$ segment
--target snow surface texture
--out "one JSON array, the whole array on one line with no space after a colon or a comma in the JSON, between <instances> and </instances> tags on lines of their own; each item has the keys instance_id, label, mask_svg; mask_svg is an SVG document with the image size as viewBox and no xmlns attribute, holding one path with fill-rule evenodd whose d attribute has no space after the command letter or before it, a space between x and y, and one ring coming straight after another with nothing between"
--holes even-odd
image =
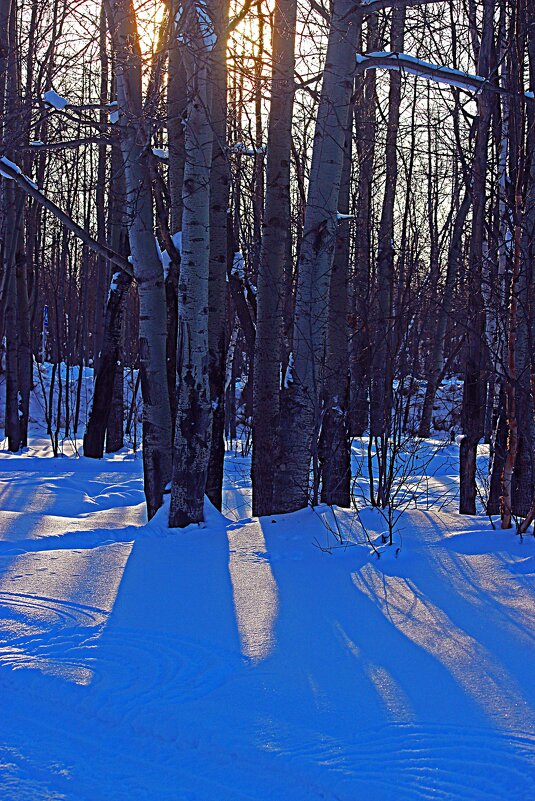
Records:
<instances>
[{"instance_id":1,"label":"snow surface texture","mask_svg":"<svg viewBox=\"0 0 535 801\"><path fill-rule=\"evenodd\" d=\"M535 541L492 529L485 517L463 518L445 509L443 498L456 490L456 446L426 445L435 454L431 479L398 525L402 548L397 558L374 557L352 512L336 512L339 527L357 545L334 549L335 518L328 508L257 520L250 517L249 459L227 453L224 517L207 505L207 525L172 533L166 528L166 508L145 524L140 456L127 451L96 461L78 457L51 459L47 440L36 437L25 455L0 454L0 798L4 801L320 801L419 801L424 798L475 801L532 801L535 778L535 687L531 679L535 632ZM360 516L374 540L385 526L373 511L364 508ZM364 457L365 442L356 442L355 462Z\"/></svg>"}]
</instances>

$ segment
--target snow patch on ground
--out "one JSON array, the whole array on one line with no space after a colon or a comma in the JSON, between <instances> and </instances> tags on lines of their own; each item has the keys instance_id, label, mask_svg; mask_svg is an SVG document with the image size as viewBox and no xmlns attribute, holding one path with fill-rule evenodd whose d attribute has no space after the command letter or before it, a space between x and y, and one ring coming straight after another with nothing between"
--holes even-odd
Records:
<instances>
[{"instance_id":1,"label":"snow patch on ground","mask_svg":"<svg viewBox=\"0 0 535 801\"><path fill-rule=\"evenodd\" d=\"M535 778L535 690L527 669L535 657L535 541L492 529L486 517L464 518L443 507L439 485L401 514L397 555L383 545L380 560L369 546L361 522L376 543L385 527L379 514L363 504L360 522L354 511L323 507L271 518L253 519L250 508L249 457L227 453L223 515L207 504L205 526L170 532L164 507L147 525L143 507L141 459L128 452L97 461L81 458L52 459L45 439L33 441L27 455L0 454L0 686L4 706L0 723L0 797L5 801L125 799L224 801L283 799L287 801L416 801L420 799L531 800ZM455 444L436 454L436 481L455 493ZM355 462L364 451L364 441L355 445ZM345 544L335 547L334 531L340 531Z\"/></svg>"}]
</instances>

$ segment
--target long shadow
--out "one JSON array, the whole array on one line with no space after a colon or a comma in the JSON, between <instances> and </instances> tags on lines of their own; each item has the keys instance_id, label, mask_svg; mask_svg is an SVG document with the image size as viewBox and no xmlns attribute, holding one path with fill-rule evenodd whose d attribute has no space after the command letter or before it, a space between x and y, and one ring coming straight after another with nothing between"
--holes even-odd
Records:
<instances>
[{"instance_id":1,"label":"long shadow","mask_svg":"<svg viewBox=\"0 0 535 801\"><path fill-rule=\"evenodd\" d=\"M444 524L429 514L425 514L425 527L430 536L414 556L415 563L401 559L401 564L377 565L376 575L382 574L383 592L382 607L395 610L397 624L444 663L486 714L496 723L507 728L515 727L519 730L535 730L534 697L522 678L524 664L533 660L533 620L522 614L522 604L527 614L533 607L533 593L526 584L522 588L526 598L519 605L508 608L504 598L499 596L500 585L494 581L489 590L480 585L486 574L484 567L474 571L466 561L449 550L444 540ZM433 540L444 544L441 548L434 547ZM503 582L511 581L504 570ZM426 622L431 634L426 641ZM498 554L498 563L504 559Z\"/></svg>"},{"instance_id":2,"label":"long shadow","mask_svg":"<svg viewBox=\"0 0 535 801\"><path fill-rule=\"evenodd\" d=\"M508 630L535 643L535 587L529 578L530 570L524 572L525 562L520 563L520 570L506 557L507 547L514 544L512 532L500 532L492 530L470 530L445 537L445 528L432 513L424 513L426 518L426 525L430 533L435 532L435 539L442 545L440 559L434 547L426 548L424 556L435 568L448 575L449 580L454 586L459 603L464 603L464 612L468 613L467 601L472 600L480 606L485 615L494 618L497 626L504 630ZM469 557L489 557L497 564L493 565L487 560L488 567L471 568ZM491 577L496 575L496 571L501 572L500 581L489 585ZM481 579L487 577L487 588L481 586ZM467 623L472 616L466 615ZM526 601L521 601L523 593Z\"/></svg>"}]
</instances>

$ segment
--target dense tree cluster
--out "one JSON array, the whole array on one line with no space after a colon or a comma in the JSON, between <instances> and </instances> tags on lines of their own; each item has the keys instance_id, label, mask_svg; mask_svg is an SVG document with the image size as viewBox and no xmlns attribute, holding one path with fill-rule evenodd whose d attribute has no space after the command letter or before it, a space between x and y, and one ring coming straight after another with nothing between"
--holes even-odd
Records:
<instances>
[{"instance_id":1,"label":"dense tree cluster","mask_svg":"<svg viewBox=\"0 0 535 801\"><path fill-rule=\"evenodd\" d=\"M34 363L51 362L56 389L46 409L55 450L62 432L75 435L85 425L84 454L97 458L121 447L131 412L123 398L125 369L137 377L143 401L143 459L148 514L155 514L170 483L170 526L179 527L202 520L205 493L220 509L225 438L248 429L252 440L253 510L259 515L293 511L318 500L347 507L351 500L351 439L368 434L380 475L371 497L378 506L388 503L389 453L399 432L425 439L439 424L460 437L460 512L476 512L476 457L479 442L490 442L492 454L488 511L525 530L535 516L535 298L535 7L531 0L241 0L104 0L96 2L0 0L0 243L1 249L0 320L6 388L5 432L10 451L26 446ZM438 388L447 374L463 380L462 419L438 422L433 413ZM96 372L89 420L80 420L81 373L88 364ZM80 367L77 388L63 386L61 363ZM419 387L426 387L416 416L410 400Z\"/></svg>"}]
</instances>

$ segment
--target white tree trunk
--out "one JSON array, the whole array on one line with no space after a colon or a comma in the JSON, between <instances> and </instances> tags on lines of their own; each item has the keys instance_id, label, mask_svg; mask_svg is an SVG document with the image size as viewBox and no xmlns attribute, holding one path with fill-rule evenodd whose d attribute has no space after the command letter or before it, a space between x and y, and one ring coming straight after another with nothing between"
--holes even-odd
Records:
<instances>
[{"instance_id":1,"label":"white tree trunk","mask_svg":"<svg viewBox=\"0 0 535 801\"><path fill-rule=\"evenodd\" d=\"M330 278L336 238L338 204L344 152L344 140L354 80L356 43L358 39L359 22L353 0L335 0L333 10L321 96L316 124L304 230L300 253L293 336L293 363L282 398L281 429L285 438L285 452L276 475L274 497L279 512L289 512L306 506L308 502L310 465L317 442L320 420L320 394L327 327Z\"/></svg>"},{"instance_id":2,"label":"white tree trunk","mask_svg":"<svg viewBox=\"0 0 535 801\"><path fill-rule=\"evenodd\" d=\"M210 13L210 5L190 0L183 3L178 23L178 33L186 69L188 102L185 129L185 160L183 198L182 249L178 294L177 401L172 490L169 523L170 527L181 527L203 520L203 508L210 451L212 414L208 370L208 285L210 250L209 222L210 218L210 183L213 137L210 115L210 71L213 43L205 26L204 12Z\"/></svg>"},{"instance_id":3,"label":"white tree trunk","mask_svg":"<svg viewBox=\"0 0 535 801\"><path fill-rule=\"evenodd\" d=\"M154 233L152 191L149 165L150 137L144 124L143 115L140 49L133 0L106 0L106 11L116 53L117 87L121 141L125 169L128 227L131 255L139 298L139 345L141 380L143 403L143 452L145 492L149 519L162 504L163 491L171 476L171 420L166 371L166 311L163 268L158 255Z\"/></svg>"}]
</instances>

